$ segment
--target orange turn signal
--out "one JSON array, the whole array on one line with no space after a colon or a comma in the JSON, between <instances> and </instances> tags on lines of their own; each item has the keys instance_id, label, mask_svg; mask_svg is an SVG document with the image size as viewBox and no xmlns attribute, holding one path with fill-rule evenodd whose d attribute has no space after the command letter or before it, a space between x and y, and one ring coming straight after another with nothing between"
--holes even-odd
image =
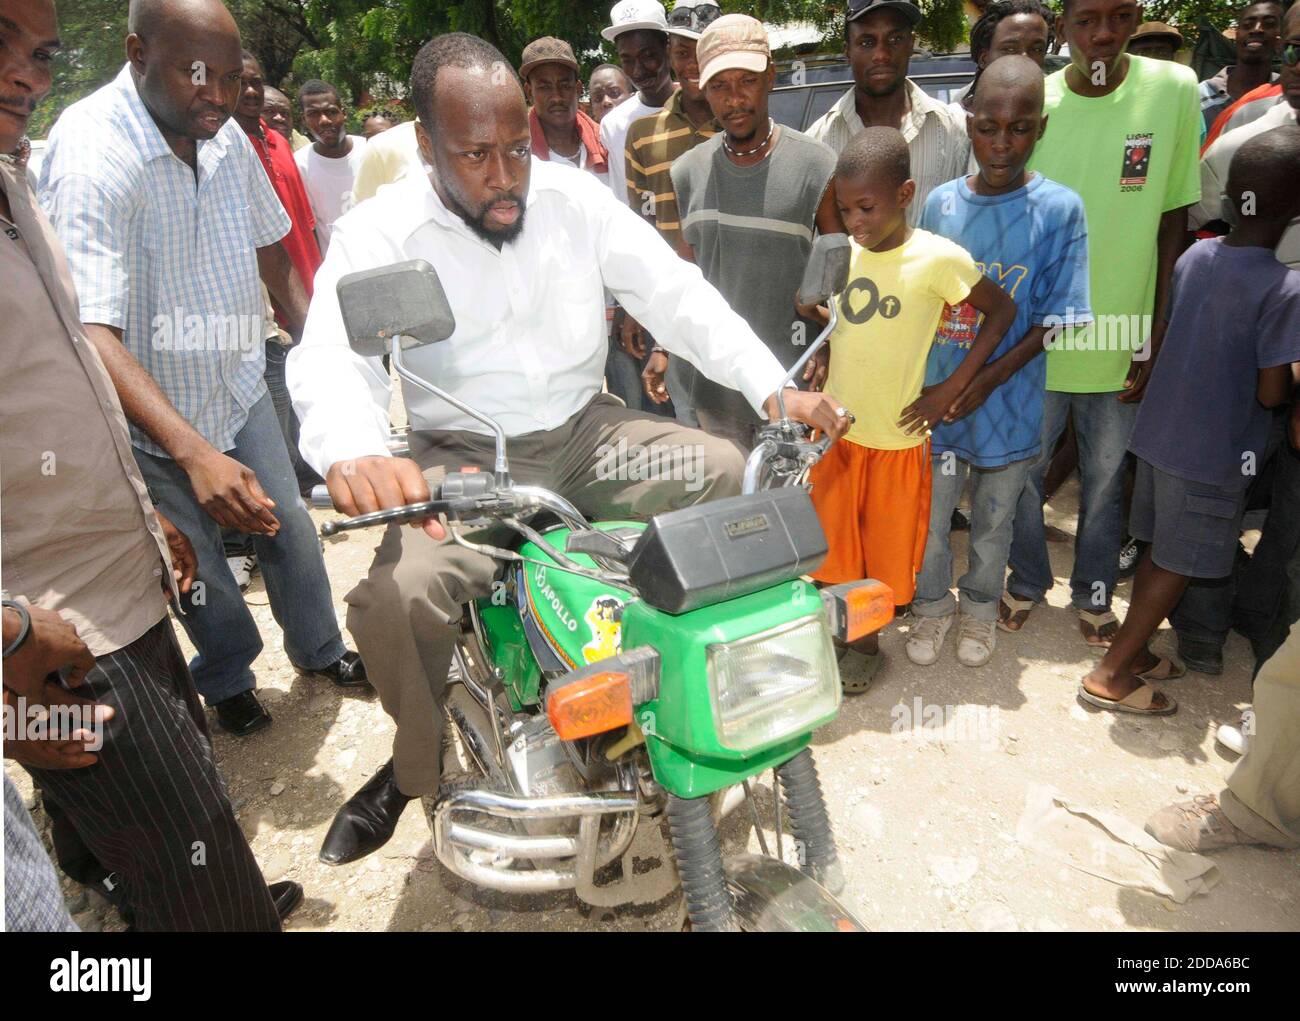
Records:
<instances>
[{"instance_id":1,"label":"orange turn signal","mask_svg":"<svg viewBox=\"0 0 1300 1021\"><path fill-rule=\"evenodd\" d=\"M826 603L836 637L846 642L851 642L880 630L893 619L895 612L894 594L891 587L877 580L867 579L824 588L820 593Z\"/></svg>"},{"instance_id":2,"label":"orange turn signal","mask_svg":"<svg viewBox=\"0 0 1300 1021\"><path fill-rule=\"evenodd\" d=\"M547 714L555 731L562 740L574 740L606 732L631 723L633 719L633 708L630 677L625 672L601 671L551 690L547 700Z\"/></svg>"}]
</instances>

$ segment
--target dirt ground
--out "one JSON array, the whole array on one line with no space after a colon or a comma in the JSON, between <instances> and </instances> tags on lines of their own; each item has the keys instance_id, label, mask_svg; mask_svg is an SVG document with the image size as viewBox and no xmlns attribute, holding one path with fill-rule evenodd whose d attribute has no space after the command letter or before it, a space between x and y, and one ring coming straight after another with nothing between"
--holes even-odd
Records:
<instances>
[{"instance_id":1,"label":"dirt ground","mask_svg":"<svg viewBox=\"0 0 1300 1021\"><path fill-rule=\"evenodd\" d=\"M1015 832L1031 784L1048 783L1074 801L1121 815L1138 825L1164 804L1220 789L1235 757L1213 742L1216 724L1235 721L1250 699L1250 650L1244 639L1230 637L1221 678L1192 674L1166 685L1181 704L1173 718L1141 719L1085 710L1074 698L1076 682L1095 660L1078 635L1066 588L1072 545L1051 546L1057 585L1020 635L1000 634L992 663L974 671L956 663L954 632L935 667L914 667L904 655L906 621L890 626L881 641L888 662L868 694L845 700L839 718L815 736L814 749L849 886L844 901L874 930L1294 930L1300 928L1300 853L1244 847L1215 855L1223 879L1215 889L1182 905L1072 869L1018 843ZM393 726L372 693L343 693L328 683L296 676L285 657L259 576L247 596L266 643L256 667L260 696L276 719L272 727L247 739L232 739L214 728L216 750L234 805L268 880L294 878L305 887L306 901L287 924L290 930L666 930L677 925L679 901L673 895L648 905L590 909L568 893L523 898L477 889L442 869L432 852L420 805L410 805L388 847L364 860L333 869L318 862L317 851L335 811L388 757ZM326 542L326 556L339 622L344 620L343 596L365 572L379 533L353 531ZM85 928L121 929L113 910L65 880L70 908ZM906 726L907 713L937 704L959 721L939 739ZM728 818L724 851L758 850L744 809ZM1071 483L1049 508L1049 522L1072 533L1076 490ZM638 836L647 876L654 878L663 852L653 831ZM770 826L770 773L758 790ZM7 764L31 803L27 774ZM1130 587L1124 584L1115 609L1122 617ZM313 510L319 524L332 514Z\"/></svg>"}]
</instances>

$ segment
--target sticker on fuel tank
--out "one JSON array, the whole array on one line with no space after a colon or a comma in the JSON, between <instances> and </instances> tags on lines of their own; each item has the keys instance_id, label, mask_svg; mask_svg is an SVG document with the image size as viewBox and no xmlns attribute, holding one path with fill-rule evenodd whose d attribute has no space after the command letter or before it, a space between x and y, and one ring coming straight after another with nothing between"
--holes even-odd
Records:
<instances>
[{"instance_id":1,"label":"sticker on fuel tank","mask_svg":"<svg viewBox=\"0 0 1300 1021\"><path fill-rule=\"evenodd\" d=\"M584 619L591 629L592 640L583 646L583 654L587 663L593 663L617 655L621 650L621 623L624 607L623 601L607 595L596 598L584 615Z\"/></svg>"}]
</instances>

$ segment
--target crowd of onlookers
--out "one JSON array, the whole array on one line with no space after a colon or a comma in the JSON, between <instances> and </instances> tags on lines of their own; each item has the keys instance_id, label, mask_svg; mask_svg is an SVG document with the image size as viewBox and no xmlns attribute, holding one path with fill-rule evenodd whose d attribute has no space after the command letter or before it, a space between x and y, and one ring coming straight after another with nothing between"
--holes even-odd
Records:
<instances>
[{"instance_id":1,"label":"crowd of onlookers","mask_svg":"<svg viewBox=\"0 0 1300 1021\"><path fill-rule=\"evenodd\" d=\"M874 578L891 586L912 664L951 662L977 670L1032 619L1055 584L1044 505L1068 473L1078 470L1078 520L1068 584L1080 642L1099 656L1076 696L1093 709L1162 717L1178 709L1168 683L1190 672L1219 675L1230 630L1249 637L1256 662L1254 711L1220 728L1220 741L1243 757L1222 795L1165 808L1147 823L1159 840L1190 851L1248 842L1300 847L1300 631L1300 494L1300 6L1260 0L1235 14L1236 63L1201 81L1175 58L1185 41L1176 27L1143 21L1137 0L994 0L970 31L975 80L942 101L907 76L923 14L910 0L847 0L843 45L853 86L805 132L776 122L768 110L777 72L763 23L703 0L619 0L603 33L619 60L589 70L564 39L531 40L516 70L528 106L526 158L573 169L562 188L600 207L611 193L699 272L787 370L835 316L829 340L797 376L798 388L832 395L851 424L811 473L811 494L830 546L818 583ZM299 348L330 244L380 245L350 227L371 202L386 242L423 222L393 223L386 187L429 188L429 122L379 107L357 115L333 84L305 81L291 98L271 87L218 0L133 0L122 73L57 119L33 191L17 157L0 159L5 375L0 385L5 543L5 703L97 707L105 742L5 740L41 789L62 871L108 896L138 928L275 928L303 896L296 883L264 884L217 773L202 703L226 732L243 737L271 724L251 670L263 642L242 594L259 570L294 667L343 687L375 686L399 724L395 757L340 812L320 854L327 863L353 861L385 843L415 790L399 704L412 690L395 686L386 640L347 649L305 496L342 462L374 452L323 436ZM603 386L629 410L672 420L748 453L764 420L750 394L709 376L657 322L623 307L622 266L606 275ZM0 150L18 152L22 120L48 90L59 37L51 4L0 0ZM848 283L832 307L797 305L796 293L816 235L843 232L853 240ZM10 888L39 889L50 867L6 781ZM504 251L514 198L479 209L440 194L436 214L460 217L460 239ZM877 634L842 648L846 693L866 691L885 663ZM33 894L25 924L59 927L67 917ZM413 72L413 93L432 97L445 55ZM1253 557L1240 546L1245 518L1266 512ZM351 614L379 597L373 577L347 597ZM954 580L953 532L968 532L966 570ZM1134 579L1124 620L1112 611L1118 582ZM197 651L187 666L172 631L173 614ZM1168 618L1175 648L1150 645ZM1059 51L1070 63L1045 76L1045 61ZM203 870L181 866L203 845Z\"/></svg>"}]
</instances>

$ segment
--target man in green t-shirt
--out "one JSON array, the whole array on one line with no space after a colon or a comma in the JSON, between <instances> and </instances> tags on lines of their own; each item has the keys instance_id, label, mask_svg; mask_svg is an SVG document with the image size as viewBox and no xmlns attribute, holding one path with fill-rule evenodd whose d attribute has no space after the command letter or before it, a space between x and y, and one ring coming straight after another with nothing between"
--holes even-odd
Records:
<instances>
[{"instance_id":1,"label":"man in green t-shirt","mask_svg":"<svg viewBox=\"0 0 1300 1021\"><path fill-rule=\"evenodd\" d=\"M1185 243L1188 207L1199 199L1198 145L1200 116L1196 76L1183 65L1126 54L1124 47L1142 20L1138 0L1065 0L1056 33L1067 40L1073 63L1046 79L1046 129L1029 168L1075 190L1084 200L1089 232L1092 325L1047 331L1047 386L1041 451L1018 507L1007 587L999 617L1004 630L1017 631L1054 582L1044 536L1042 482L1054 446L1072 415L1078 437L1081 490L1075 561L1071 577L1072 598L1086 642L1106 647L1119 624L1110 611L1122 534L1123 473L1131 427L1164 332L1164 309L1173 267Z\"/></svg>"}]
</instances>

